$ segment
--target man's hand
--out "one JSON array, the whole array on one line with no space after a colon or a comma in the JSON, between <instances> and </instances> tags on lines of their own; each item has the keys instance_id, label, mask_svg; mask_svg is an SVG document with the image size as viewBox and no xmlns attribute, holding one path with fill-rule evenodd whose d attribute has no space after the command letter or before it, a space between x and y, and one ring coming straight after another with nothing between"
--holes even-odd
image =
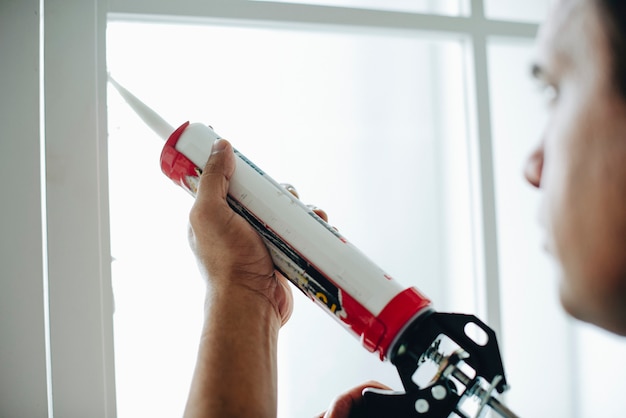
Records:
<instances>
[{"instance_id":1,"label":"man's hand","mask_svg":"<svg viewBox=\"0 0 626 418\"><path fill-rule=\"evenodd\" d=\"M276 272L270 255L262 239L252 226L229 207L226 199L230 180L235 170L235 157L231 145L225 140L215 141L211 154L201 176L196 200L190 214L189 240L207 284L205 318L195 371L185 412L185 418L242 417L274 418L277 410L277 341L279 328L291 315L293 304L291 288L284 277ZM314 209L323 219L327 219L325 212ZM293 188L285 188L297 196Z\"/></svg>"},{"instance_id":2,"label":"man's hand","mask_svg":"<svg viewBox=\"0 0 626 418\"><path fill-rule=\"evenodd\" d=\"M229 183L235 169L235 158L231 145L225 140L217 140L213 147L212 153L202 173L195 203L190 214L189 241L208 284L209 290L232 292L253 292L266 299L275 309L283 325L290 317L293 307L292 293L286 279L275 271L269 252L257 232L242 218L229 207L226 200Z\"/></svg>"},{"instance_id":3,"label":"man's hand","mask_svg":"<svg viewBox=\"0 0 626 418\"><path fill-rule=\"evenodd\" d=\"M362 406L363 400L362 394L364 389L371 388L390 390L390 388L378 382L370 381L351 389L335 398L328 410L315 418L358 418L358 409Z\"/></svg>"}]
</instances>

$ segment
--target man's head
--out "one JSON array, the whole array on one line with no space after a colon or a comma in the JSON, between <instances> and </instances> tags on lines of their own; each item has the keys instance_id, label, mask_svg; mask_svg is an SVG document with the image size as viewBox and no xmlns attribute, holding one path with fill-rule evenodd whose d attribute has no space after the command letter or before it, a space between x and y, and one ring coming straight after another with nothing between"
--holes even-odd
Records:
<instances>
[{"instance_id":1,"label":"man's head","mask_svg":"<svg viewBox=\"0 0 626 418\"><path fill-rule=\"evenodd\" d=\"M623 0L558 0L550 16L539 31L537 63L532 71L538 80L554 93L549 105L550 116L539 147L529 159L526 171L527 180L544 191L540 218L546 232L546 248L559 262L562 272L560 290L562 305L573 316L626 336L626 74L623 69L626 58L621 52L625 44L624 11Z\"/></svg>"}]
</instances>

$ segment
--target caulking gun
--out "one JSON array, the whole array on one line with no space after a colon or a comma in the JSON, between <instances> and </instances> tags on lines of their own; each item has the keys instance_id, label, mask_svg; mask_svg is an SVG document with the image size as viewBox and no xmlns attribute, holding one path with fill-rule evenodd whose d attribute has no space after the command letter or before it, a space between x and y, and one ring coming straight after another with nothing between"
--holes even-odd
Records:
<instances>
[{"instance_id":1,"label":"caulking gun","mask_svg":"<svg viewBox=\"0 0 626 418\"><path fill-rule=\"evenodd\" d=\"M352 415L359 418L399 417L404 418L443 418L451 416L466 418L483 417L489 409L504 417L518 417L496 398L496 392L501 394L508 389L495 332L474 315L435 312L428 299L414 287L405 288L394 280L326 222L242 154L236 151L236 168L231 180L227 200L232 209L249 222L262 237L272 257L276 268L309 298L315 302L360 340L365 349L392 363L396 367L404 388L403 392L366 389L363 393L363 406ZM207 125L187 122L175 129L120 84L109 77L111 83L134 110L166 142L161 155L161 169L169 178L195 196L201 171L209 157L213 142L220 137ZM430 364L433 374L426 383L418 382L416 377L426 364Z\"/></svg>"}]
</instances>

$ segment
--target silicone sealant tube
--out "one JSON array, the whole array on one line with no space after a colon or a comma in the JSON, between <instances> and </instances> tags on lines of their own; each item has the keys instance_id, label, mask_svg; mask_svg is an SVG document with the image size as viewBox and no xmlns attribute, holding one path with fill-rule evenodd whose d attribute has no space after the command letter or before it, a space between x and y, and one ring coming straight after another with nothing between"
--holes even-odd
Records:
<instances>
[{"instance_id":1,"label":"silicone sealant tube","mask_svg":"<svg viewBox=\"0 0 626 418\"><path fill-rule=\"evenodd\" d=\"M385 360L402 333L418 316L431 311L430 301L414 287L404 288L310 209L243 155L236 150L236 169L231 179L228 194L229 205L255 228L265 242L277 269L307 296L318 304L361 340L364 347L371 352L376 352ZM213 142L220 137L211 128L203 124L187 122L177 129L167 140L161 155L161 168L167 176L195 196L201 171L209 157Z\"/></svg>"}]
</instances>

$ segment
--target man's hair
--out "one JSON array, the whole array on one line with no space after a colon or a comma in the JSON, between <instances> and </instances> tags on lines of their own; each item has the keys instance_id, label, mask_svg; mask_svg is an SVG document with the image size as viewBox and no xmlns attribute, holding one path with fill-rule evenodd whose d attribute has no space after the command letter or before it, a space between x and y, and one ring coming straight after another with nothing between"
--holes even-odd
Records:
<instances>
[{"instance_id":1,"label":"man's hair","mask_svg":"<svg viewBox=\"0 0 626 418\"><path fill-rule=\"evenodd\" d=\"M626 0L595 0L599 9L605 25L611 49L614 83L621 96L626 100Z\"/></svg>"}]
</instances>

